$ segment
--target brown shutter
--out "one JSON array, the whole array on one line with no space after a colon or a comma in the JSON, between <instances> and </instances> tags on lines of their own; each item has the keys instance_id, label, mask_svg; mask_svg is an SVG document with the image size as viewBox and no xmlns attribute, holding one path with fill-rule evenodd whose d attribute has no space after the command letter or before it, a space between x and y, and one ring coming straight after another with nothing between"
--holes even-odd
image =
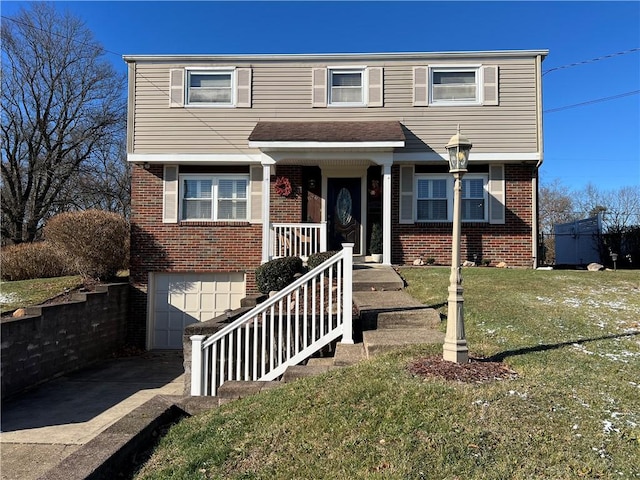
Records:
<instances>
[{"instance_id":1,"label":"brown shutter","mask_svg":"<svg viewBox=\"0 0 640 480\"><path fill-rule=\"evenodd\" d=\"M414 177L414 165L408 166L400 166L400 180L399 223L414 223L413 205L414 203L413 199Z\"/></svg>"},{"instance_id":2,"label":"brown shutter","mask_svg":"<svg viewBox=\"0 0 640 480\"><path fill-rule=\"evenodd\" d=\"M483 66L483 95L484 93L483 105L499 105L498 74L498 66Z\"/></svg>"},{"instance_id":3,"label":"brown shutter","mask_svg":"<svg viewBox=\"0 0 640 480\"><path fill-rule=\"evenodd\" d=\"M368 70L368 107L383 107L383 93L384 89L383 84L383 67L370 67Z\"/></svg>"},{"instance_id":4,"label":"brown shutter","mask_svg":"<svg viewBox=\"0 0 640 480\"><path fill-rule=\"evenodd\" d=\"M428 106L428 66L417 66L413 68L413 106Z\"/></svg>"},{"instance_id":5,"label":"brown shutter","mask_svg":"<svg viewBox=\"0 0 640 480\"><path fill-rule=\"evenodd\" d=\"M170 107L184 107L184 93L185 73L184 69L170 69Z\"/></svg>"},{"instance_id":6,"label":"brown shutter","mask_svg":"<svg viewBox=\"0 0 640 480\"><path fill-rule=\"evenodd\" d=\"M327 107L327 72L326 68L314 68L312 71L312 107Z\"/></svg>"},{"instance_id":7,"label":"brown shutter","mask_svg":"<svg viewBox=\"0 0 640 480\"><path fill-rule=\"evenodd\" d=\"M168 165L164 167L163 186L163 223L177 223L178 219L178 186L179 182L178 177L178 166L170 166Z\"/></svg>"},{"instance_id":8,"label":"brown shutter","mask_svg":"<svg viewBox=\"0 0 640 480\"><path fill-rule=\"evenodd\" d=\"M490 165L489 170L489 183L488 187L489 193L489 222L492 224L505 224L505 206L506 190L504 172L504 165Z\"/></svg>"},{"instance_id":9,"label":"brown shutter","mask_svg":"<svg viewBox=\"0 0 640 480\"><path fill-rule=\"evenodd\" d=\"M263 192L263 169L262 165L252 166L250 168L250 221L253 223L260 223L262 219L262 210L263 200L262 196Z\"/></svg>"},{"instance_id":10,"label":"brown shutter","mask_svg":"<svg viewBox=\"0 0 640 480\"><path fill-rule=\"evenodd\" d=\"M239 68L236 70L237 80L237 96L236 107L241 108L251 108L252 104L252 68Z\"/></svg>"}]
</instances>

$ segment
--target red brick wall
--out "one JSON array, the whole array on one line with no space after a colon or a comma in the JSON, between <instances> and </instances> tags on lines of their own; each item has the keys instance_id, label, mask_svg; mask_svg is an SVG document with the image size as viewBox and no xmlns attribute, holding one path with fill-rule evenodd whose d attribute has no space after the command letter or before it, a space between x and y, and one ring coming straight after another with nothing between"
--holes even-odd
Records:
<instances>
[{"instance_id":1,"label":"red brick wall","mask_svg":"<svg viewBox=\"0 0 640 480\"><path fill-rule=\"evenodd\" d=\"M532 177L535 173L535 167L528 165L505 165L506 195L506 216L504 225L494 225L487 223L463 223L461 238L461 255L463 260L474 260L474 253L478 259L489 259L493 265L504 260L509 266L532 267ZM398 224L399 211L398 196L392 198L392 264L411 264L417 257L425 261L431 256L439 264L449 265L451 261L451 245L452 223L442 223ZM392 187L394 192L399 192L399 167L394 165L392 173Z\"/></svg>"}]
</instances>

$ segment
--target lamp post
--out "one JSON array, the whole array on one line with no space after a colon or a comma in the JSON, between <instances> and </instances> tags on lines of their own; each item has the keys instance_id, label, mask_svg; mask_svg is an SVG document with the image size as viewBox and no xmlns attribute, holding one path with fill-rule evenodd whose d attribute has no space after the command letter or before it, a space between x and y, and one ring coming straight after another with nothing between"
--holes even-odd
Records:
<instances>
[{"instance_id":1,"label":"lamp post","mask_svg":"<svg viewBox=\"0 0 640 480\"><path fill-rule=\"evenodd\" d=\"M616 263L618 258L618 254L616 253L611 253L610 255L612 259L614 267L614 271L618 270L617 269L616 267L617 267Z\"/></svg>"},{"instance_id":2,"label":"lamp post","mask_svg":"<svg viewBox=\"0 0 640 480\"><path fill-rule=\"evenodd\" d=\"M468 350L465 336L463 312L463 289L462 285L460 248L461 240L461 216L462 210L461 206L462 178L467 169L469 153L472 146L471 142L460 134L460 128L458 124L458 130L456 135L452 136L445 148L447 149L449 156L449 171L454 177L454 194L451 271L450 276L450 284L448 290L448 312L447 325L443 351L443 360L459 363L468 363Z\"/></svg>"}]
</instances>

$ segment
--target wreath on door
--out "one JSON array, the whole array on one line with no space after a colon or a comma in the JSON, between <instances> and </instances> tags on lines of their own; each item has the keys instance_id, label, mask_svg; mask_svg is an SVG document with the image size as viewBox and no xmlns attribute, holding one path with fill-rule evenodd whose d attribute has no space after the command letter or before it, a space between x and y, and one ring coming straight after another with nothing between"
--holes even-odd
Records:
<instances>
[{"instance_id":1,"label":"wreath on door","mask_svg":"<svg viewBox=\"0 0 640 480\"><path fill-rule=\"evenodd\" d=\"M274 188L276 193L281 196L286 197L290 196L292 192L292 187L290 182L287 177L278 177L275 182Z\"/></svg>"}]
</instances>

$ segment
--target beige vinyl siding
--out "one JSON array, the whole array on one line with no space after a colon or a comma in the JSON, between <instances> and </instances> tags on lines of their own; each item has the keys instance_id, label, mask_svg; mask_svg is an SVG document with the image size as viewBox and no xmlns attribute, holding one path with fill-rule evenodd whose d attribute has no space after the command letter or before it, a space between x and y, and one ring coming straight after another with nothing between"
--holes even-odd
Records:
<instances>
[{"instance_id":1,"label":"beige vinyl siding","mask_svg":"<svg viewBox=\"0 0 640 480\"><path fill-rule=\"evenodd\" d=\"M132 153L257 153L249 148L247 138L258 121L287 121L312 120L319 121L398 120L412 132L403 151L423 151L430 148L444 154L444 147L459 123L466 136L473 139L474 152L537 152L537 136L535 58L487 58L480 61L476 58L465 61L458 57L451 64L468 64L499 65L499 106L413 106L413 67L430 63L430 59L371 62L364 60L357 63L384 68L384 106L378 108L356 107L312 107L312 73L314 68L326 67L324 63L266 60L249 64L232 64L237 68L251 68L252 76L251 108L207 107L169 108L169 73L171 69L187 67L216 67L210 62L177 64L169 63L137 62L135 70L135 102ZM431 63L446 64L441 58ZM229 66L231 59L225 59L225 66ZM333 60L330 66L340 66ZM345 65L355 63L352 58Z\"/></svg>"}]
</instances>

